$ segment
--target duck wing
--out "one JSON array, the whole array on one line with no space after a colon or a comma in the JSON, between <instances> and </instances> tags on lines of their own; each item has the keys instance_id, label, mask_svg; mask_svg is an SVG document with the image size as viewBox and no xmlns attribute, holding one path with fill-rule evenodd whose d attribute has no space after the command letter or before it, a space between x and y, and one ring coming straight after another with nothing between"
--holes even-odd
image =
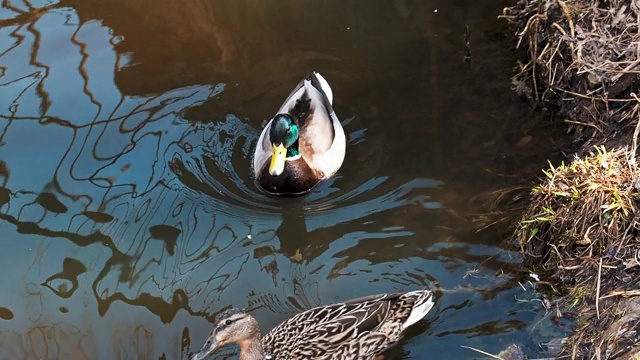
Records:
<instances>
[{"instance_id":1,"label":"duck wing","mask_svg":"<svg viewBox=\"0 0 640 360\"><path fill-rule=\"evenodd\" d=\"M402 293L374 295L351 300L346 302L312 309L294 316L269 332L263 339L263 345L267 354L271 354L273 359L335 359L345 360L354 359L370 359L391 344L399 339L406 319L411 315L413 307L418 297Z\"/></svg>"},{"instance_id":2,"label":"duck wing","mask_svg":"<svg viewBox=\"0 0 640 360\"><path fill-rule=\"evenodd\" d=\"M341 124L331 104L333 96L332 91L325 79L319 73L312 73L302 82L302 86L296 96L299 95L293 107L288 109L293 118L297 117L300 128L299 148L303 158L308 163L310 167L319 172L326 178L333 176L341 166L345 156L346 146L346 138Z\"/></svg>"},{"instance_id":3,"label":"duck wing","mask_svg":"<svg viewBox=\"0 0 640 360\"><path fill-rule=\"evenodd\" d=\"M300 128L300 141L301 153L306 154L322 155L330 149L336 136L335 131L335 121L339 127L339 121L332 107L332 101L333 93L327 81L318 72L313 72L300 82L285 101L277 113L286 113L292 116L294 120Z\"/></svg>"}]
</instances>

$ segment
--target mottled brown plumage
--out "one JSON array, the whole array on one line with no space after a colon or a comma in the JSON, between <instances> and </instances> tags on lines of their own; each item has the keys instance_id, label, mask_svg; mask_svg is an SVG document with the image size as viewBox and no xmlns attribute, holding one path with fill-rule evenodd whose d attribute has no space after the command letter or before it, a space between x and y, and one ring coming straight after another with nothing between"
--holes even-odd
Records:
<instances>
[{"instance_id":1,"label":"mottled brown plumage","mask_svg":"<svg viewBox=\"0 0 640 360\"><path fill-rule=\"evenodd\" d=\"M351 300L346 302L314 308L296 315L277 326L262 338L256 320L250 315L235 308L224 312L216 318L216 323L205 344L200 351L192 355L192 360L200 360L212 353L218 348L230 343L237 343L241 349L240 360L371 360L401 338L403 330L423 318L433 305L432 293L426 290L420 290L407 293L381 294Z\"/></svg>"}]
</instances>

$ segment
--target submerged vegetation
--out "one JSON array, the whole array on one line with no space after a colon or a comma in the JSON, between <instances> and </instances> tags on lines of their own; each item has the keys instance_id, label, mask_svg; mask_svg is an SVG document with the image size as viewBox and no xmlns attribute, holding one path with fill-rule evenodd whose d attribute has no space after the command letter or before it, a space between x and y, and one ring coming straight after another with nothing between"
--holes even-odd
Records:
<instances>
[{"instance_id":1,"label":"submerged vegetation","mask_svg":"<svg viewBox=\"0 0 640 360\"><path fill-rule=\"evenodd\" d=\"M640 100L636 94L640 91L640 4L636 1L608 0L519 0L514 7L504 9L502 17L516 29L517 46L523 53L512 81L514 89L528 98L535 104L567 124L567 130L581 146L577 156L568 163L546 169L541 183L532 189L531 202L519 222L513 238L521 248L527 269L537 274L555 296L558 313L567 312L578 314L576 332L568 339L558 359L640 359L640 169L636 158L640 128Z\"/></svg>"}]
</instances>

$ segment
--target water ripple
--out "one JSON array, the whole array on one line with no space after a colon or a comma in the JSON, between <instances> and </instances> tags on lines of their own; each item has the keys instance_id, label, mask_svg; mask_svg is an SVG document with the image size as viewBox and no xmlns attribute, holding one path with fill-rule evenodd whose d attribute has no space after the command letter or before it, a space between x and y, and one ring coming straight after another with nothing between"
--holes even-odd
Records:
<instances>
[{"instance_id":1,"label":"water ripple","mask_svg":"<svg viewBox=\"0 0 640 360\"><path fill-rule=\"evenodd\" d=\"M358 106L358 92L380 91L380 71L366 84L351 72L359 66L327 69L327 77L336 83L336 111L343 113L348 140L347 157L336 177L318 185L308 196L293 199L271 197L260 191L251 175L251 156L262 127L258 125L269 116L316 58L317 64L342 63L351 50L352 42L324 51L303 47L294 49L295 59L285 55L289 42L261 43L255 36L246 36L232 24L247 24L243 6L198 2L184 8L193 12L183 30L207 37L187 40L200 43L205 50L191 54L196 59L208 57L208 46L221 58L205 62L198 71L177 60L170 62L181 69L154 68L139 50L156 46L182 46L184 33L162 34L159 44L133 45L138 31L119 34L118 16L103 20L76 2L15 5L16 1L3 2L0 15L0 260L11 269L0 279L0 288L12 289L0 298L0 358L184 358L190 347L190 332L197 333L197 341L207 332L215 313L233 304L250 308L267 329L291 313L343 298L403 288L453 287L471 266L487 274L495 272L509 260L498 258L482 262L496 251L493 247L454 246L475 235L443 230L437 225L461 221L448 213L449 184L427 171L432 155L411 162L402 150L404 166L388 158L388 146L412 146L404 144L401 124L389 133L380 125L382 116ZM329 32L336 37L356 33L361 39L371 39L367 13L350 7L333 18ZM508 320L489 321L479 314L474 324L459 324L438 333L451 335L470 334L470 336L506 332L522 325ZM380 53L376 46L362 45L363 59L396 52L396 40L404 38L404 27L409 18L378 9L385 24L396 20L389 47ZM477 296L494 296L511 288L490 274L487 281L464 288ZM155 18L155 7L128 2L116 10L141 21ZM445 306L444 315L459 319L475 309L466 310L467 294L445 302L454 303L464 314L457 318ZM278 55L255 63L261 57L250 52L276 46ZM164 89L154 91L139 79L157 80L151 76L134 75L151 69L153 76L162 78L153 84ZM352 33L337 19L352 13ZM146 37L165 26L135 28ZM164 81L178 70L180 85ZM268 70L288 63L286 73ZM429 322L422 322L418 332L426 335ZM285 34L293 24L276 24ZM300 5L272 4L275 10ZM245 7L264 10L260 2ZM245 51L235 40L252 45ZM100 5L88 9L106 13ZM257 73L267 78L252 81Z\"/></svg>"}]
</instances>

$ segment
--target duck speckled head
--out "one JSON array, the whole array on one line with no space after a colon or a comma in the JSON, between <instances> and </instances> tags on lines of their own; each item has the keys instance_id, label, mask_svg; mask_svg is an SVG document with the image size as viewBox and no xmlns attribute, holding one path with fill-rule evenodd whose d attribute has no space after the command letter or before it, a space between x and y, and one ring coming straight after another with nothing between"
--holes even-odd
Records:
<instances>
[{"instance_id":1,"label":"duck speckled head","mask_svg":"<svg viewBox=\"0 0 640 360\"><path fill-rule=\"evenodd\" d=\"M209 334L205 343L200 350L191 356L190 360L201 360L221 347L231 343L235 343L240 344L248 340L261 337L260 330L256 320L244 311L237 308L231 308L219 314L215 318L215 323L212 330Z\"/></svg>"}]
</instances>

